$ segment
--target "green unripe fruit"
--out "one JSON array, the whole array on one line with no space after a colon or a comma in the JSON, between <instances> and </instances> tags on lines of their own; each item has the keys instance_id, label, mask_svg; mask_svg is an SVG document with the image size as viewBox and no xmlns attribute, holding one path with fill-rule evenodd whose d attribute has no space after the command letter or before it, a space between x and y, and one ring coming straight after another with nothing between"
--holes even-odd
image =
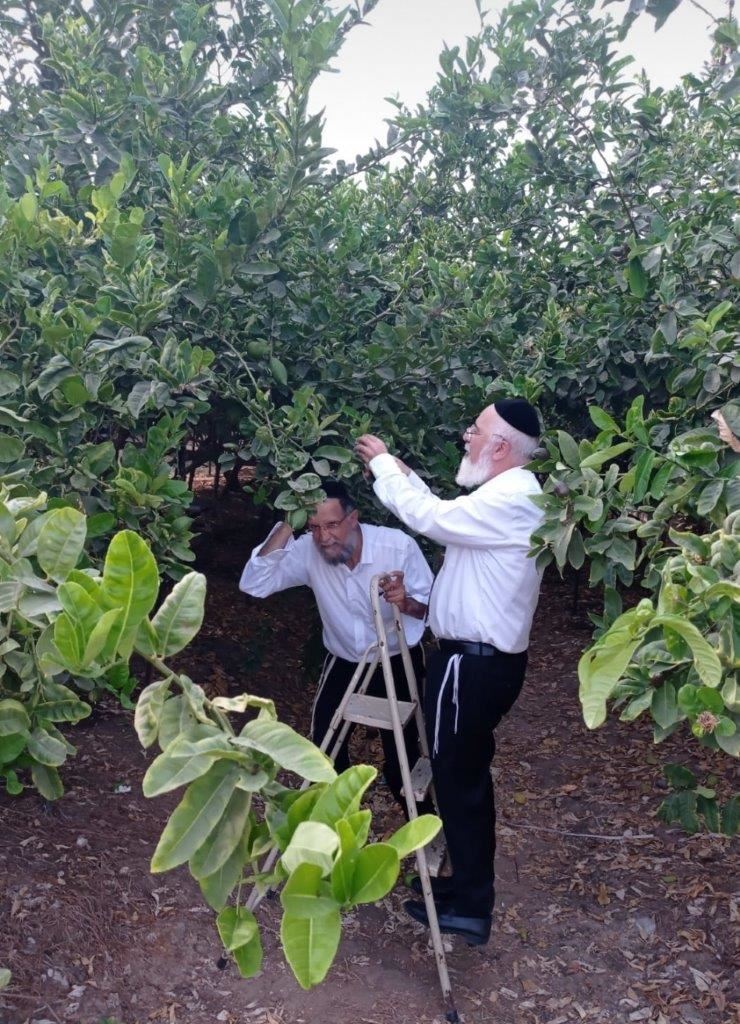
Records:
<instances>
[{"instance_id":1,"label":"green unripe fruit","mask_svg":"<svg viewBox=\"0 0 740 1024\"><path fill-rule=\"evenodd\" d=\"M250 341L247 345L247 352L252 358L259 359L266 357L270 351L270 346L268 342L264 341Z\"/></svg>"},{"instance_id":2,"label":"green unripe fruit","mask_svg":"<svg viewBox=\"0 0 740 1024\"><path fill-rule=\"evenodd\" d=\"M645 598L640 601L636 607L636 619L638 623L645 624L651 620L654 614L654 611L652 603L649 599Z\"/></svg>"}]
</instances>

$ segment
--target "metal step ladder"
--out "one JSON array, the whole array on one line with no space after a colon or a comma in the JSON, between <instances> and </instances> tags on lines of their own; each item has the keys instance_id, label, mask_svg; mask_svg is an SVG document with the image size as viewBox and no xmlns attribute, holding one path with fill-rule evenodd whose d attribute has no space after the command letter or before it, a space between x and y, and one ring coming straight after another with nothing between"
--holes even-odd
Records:
<instances>
[{"instance_id":1,"label":"metal step ladder","mask_svg":"<svg viewBox=\"0 0 740 1024\"><path fill-rule=\"evenodd\" d=\"M411 701L398 701L390 658L387 627L381 611L381 584L386 574L377 574L371 581L370 594L377 640L367 648L349 683L320 746L321 750L334 760L353 723L393 732L403 784L402 790L410 820L417 818L417 804L429 794L437 807L433 788L430 756L416 679L400 614L394 605L390 631L396 635ZM446 855L444 836L441 831L429 845L418 850L415 854L445 1008L445 1018L451 1024L459 1024L459 1016L454 1002L430 879L438 875ZM404 727L413 717L416 723L422 755L411 769L404 740ZM386 690L386 698L369 696L366 692L379 663L382 669ZM246 906L253 910L264 895L255 885ZM271 870L280 854L275 848L262 867L263 873Z\"/></svg>"},{"instance_id":2,"label":"metal step ladder","mask_svg":"<svg viewBox=\"0 0 740 1024\"><path fill-rule=\"evenodd\" d=\"M397 607L393 605L393 620L389 630L396 635L411 700L402 702L397 698L388 645L388 632L381 610L381 584L385 574L377 574L371 581L370 594L377 639L366 651L355 672L335 713L320 748L333 759L341 747L352 724L358 724L393 731L403 785L402 790L410 820L417 818L417 804L429 794L437 807L433 788L430 756L418 688L401 618ZM453 997L430 878L438 875L446 854L444 838L441 831L429 846L418 849L415 854L445 1008L446 1021L456 1024L459 1020ZM403 728L413 717L416 723L421 751L421 755L412 769L408 761ZM365 694L379 662L382 669L386 691L385 699Z\"/></svg>"}]
</instances>

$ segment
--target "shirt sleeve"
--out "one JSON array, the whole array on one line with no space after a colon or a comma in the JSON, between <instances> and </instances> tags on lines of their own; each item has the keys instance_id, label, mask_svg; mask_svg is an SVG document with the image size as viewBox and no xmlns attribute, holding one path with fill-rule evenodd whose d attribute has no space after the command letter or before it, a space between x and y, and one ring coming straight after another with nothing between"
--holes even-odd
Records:
<instances>
[{"instance_id":1,"label":"shirt sleeve","mask_svg":"<svg viewBox=\"0 0 740 1024\"><path fill-rule=\"evenodd\" d=\"M310 550L308 546L312 542L310 537L302 537L297 540L291 536L284 548L278 549L264 556L260 556L259 552L277 527L275 526L265 541L254 549L242 572L239 585L240 590L255 597L264 598L274 593L296 586L309 584L308 561Z\"/></svg>"},{"instance_id":2,"label":"shirt sleeve","mask_svg":"<svg viewBox=\"0 0 740 1024\"><path fill-rule=\"evenodd\" d=\"M431 493L431 491L427 484L419 477L417 473L412 470L411 469L406 478L411 485L416 489L424 493Z\"/></svg>"},{"instance_id":3,"label":"shirt sleeve","mask_svg":"<svg viewBox=\"0 0 740 1024\"><path fill-rule=\"evenodd\" d=\"M381 503L394 513L406 526L442 545L452 544L465 547L488 548L510 543L512 518L526 510L526 505L530 505L533 524L536 518L536 507L525 493L508 493L481 487L469 495L464 495L452 500L441 499L428 490L423 492L413 486L395 464L395 459L381 455L371 461L370 468L376 476L374 490Z\"/></svg>"},{"instance_id":4,"label":"shirt sleeve","mask_svg":"<svg viewBox=\"0 0 740 1024\"><path fill-rule=\"evenodd\" d=\"M404 583L407 593L416 600L423 604L428 604L433 578L431 570L421 550L415 540L410 537L403 569L404 573Z\"/></svg>"}]
</instances>

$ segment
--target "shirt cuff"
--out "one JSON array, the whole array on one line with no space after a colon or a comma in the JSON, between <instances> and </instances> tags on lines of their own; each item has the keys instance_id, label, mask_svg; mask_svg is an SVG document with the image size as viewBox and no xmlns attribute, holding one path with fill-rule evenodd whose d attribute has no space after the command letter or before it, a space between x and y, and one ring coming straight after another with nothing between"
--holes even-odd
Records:
<instances>
[{"instance_id":1,"label":"shirt cuff","mask_svg":"<svg viewBox=\"0 0 740 1024\"><path fill-rule=\"evenodd\" d=\"M262 550L276 531L283 523L279 522L274 525L265 539L258 546L253 549L251 558L259 557L270 560L273 555L282 555L290 549L296 542L295 536L291 535L284 546L264 555L260 554ZM278 559L272 559L274 561Z\"/></svg>"},{"instance_id":2,"label":"shirt cuff","mask_svg":"<svg viewBox=\"0 0 740 1024\"><path fill-rule=\"evenodd\" d=\"M395 457L386 451L371 459L369 463L369 467L376 479L382 478L394 475L404 475L396 462Z\"/></svg>"}]
</instances>

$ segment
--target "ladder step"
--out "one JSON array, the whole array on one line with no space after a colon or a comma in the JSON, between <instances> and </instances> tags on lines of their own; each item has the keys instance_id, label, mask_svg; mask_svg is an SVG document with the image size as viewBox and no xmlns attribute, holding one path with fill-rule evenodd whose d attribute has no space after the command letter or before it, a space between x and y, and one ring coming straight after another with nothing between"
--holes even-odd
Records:
<instances>
[{"instance_id":1,"label":"ladder step","mask_svg":"<svg viewBox=\"0 0 740 1024\"><path fill-rule=\"evenodd\" d=\"M351 722L381 729L392 729L392 722L388 699L364 695L352 694L344 710L344 719ZM402 727L408 722L414 713L415 707L415 702L396 701Z\"/></svg>"},{"instance_id":2,"label":"ladder step","mask_svg":"<svg viewBox=\"0 0 740 1024\"><path fill-rule=\"evenodd\" d=\"M444 834L441 830L437 835L425 848L428 869L431 877L438 877L447 855L447 849Z\"/></svg>"},{"instance_id":3,"label":"ladder step","mask_svg":"<svg viewBox=\"0 0 740 1024\"><path fill-rule=\"evenodd\" d=\"M412 792L414 801L418 803L422 802L427 795L432 782L432 771L430 761L427 757L420 757L411 771Z\"/></svg>"}]
</instances>

